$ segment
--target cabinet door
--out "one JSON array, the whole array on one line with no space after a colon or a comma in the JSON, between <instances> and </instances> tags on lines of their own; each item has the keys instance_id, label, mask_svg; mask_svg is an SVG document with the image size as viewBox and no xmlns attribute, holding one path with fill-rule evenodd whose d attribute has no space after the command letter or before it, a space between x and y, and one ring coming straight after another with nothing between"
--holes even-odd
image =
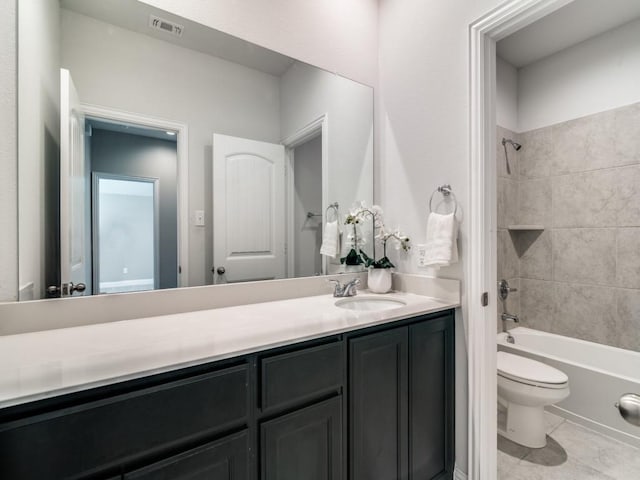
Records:
<instances>
[{"instance_id":1,"label":"cabinet door","mask_svg":"<svg viewBox=\"0 0 640 480\"><path fill-rule=\"evenodd\" d=\"M241 432L178 455L129 473L124 476L124 480L243 480L247 480L248 441L246 432Z\"/></svg>"},{"instance_id":2,"label":"cabinet door","mask_svg":"<svg viewBox=\"0 0 640 480\"><path fill-rule=\"evenodd\" d=\"M409 369L410 373L409 390L409 464L410 478L417 480L428 480L445 474L452 475L453 469L454 440L453 436L454 400L454 376L453 317L448 317L416 324L409 326Z\"/></svg>"},{"instance_id":3,"label":"cabinet door","mask_svg":"<svg viewBox=\"0 0 640 480\"><path fill-rule=\"evenodd\" d=\"M350 480L375 480L406 479L408 458L407 437L408 353L407 327L398 328L350 340L349 349L350 358L349 377L350 459Z\"/></svg>"},{"instance_id":4,"label":"cabinet door","mask_svg":"<svg viewBox=\"0 0 640 480\"><path fill-rule=\"evenodd\" d=\"M261 480L338 480L342 478L342 443L341 398L339 396L263 423L261 427Z\"/></svg>"}]
</instances>

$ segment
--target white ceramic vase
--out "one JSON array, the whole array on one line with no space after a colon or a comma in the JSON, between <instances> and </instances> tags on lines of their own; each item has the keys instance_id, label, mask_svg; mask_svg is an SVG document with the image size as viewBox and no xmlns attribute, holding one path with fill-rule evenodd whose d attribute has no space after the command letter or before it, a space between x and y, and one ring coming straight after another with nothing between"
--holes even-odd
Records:
<instances>
[{"instance_id":1,"label":"white ceramic vase","mask_svg":"<svg viewBox=\"0 0 640 480\"><path fill-rule=\"evenodd\" d=\"M370 268L368 272L368 289L375 293L386 293L390 291L392 286L392 273L390 268Z\"/></svg>"}]
</instances>

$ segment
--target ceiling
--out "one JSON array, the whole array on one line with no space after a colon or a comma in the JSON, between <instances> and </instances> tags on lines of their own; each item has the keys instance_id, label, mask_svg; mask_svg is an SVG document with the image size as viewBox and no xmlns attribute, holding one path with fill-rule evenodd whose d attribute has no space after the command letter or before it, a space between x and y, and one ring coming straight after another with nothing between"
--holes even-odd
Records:
<instances>
[{"instance_id":1,"label":"ceiling","mask_svg":"<svg viewBox=\"0 0 640 480\"><path fill-rule=\"evenodd\" d=\"M528 65L567 48L634 20L640 18L640 0L576 0L507 37L497 43L497 56L518 68Z\"/></svg>"},{"instance_id":2,"label":"ceiling","mask_svg":"<svg viewBox=\"0 0 640 480\"><path fill-rule=\"evenodd\" d=\"M176 45L220 58L276 76L281 76L295 60L249 42L153 7L135 0L61 0L61 7L88 16L119 27L172 43ZM179 37L148 27L150 14L183 25L184 27L183 35Z\"/></svg>"}]
</instances>

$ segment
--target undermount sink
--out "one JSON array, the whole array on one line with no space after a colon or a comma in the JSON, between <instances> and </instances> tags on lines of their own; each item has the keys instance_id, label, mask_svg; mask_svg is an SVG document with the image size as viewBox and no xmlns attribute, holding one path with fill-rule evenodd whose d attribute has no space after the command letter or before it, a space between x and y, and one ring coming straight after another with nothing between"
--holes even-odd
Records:
<instances>
[{"instance_id":1,"label":"undermount sink","mask_svg":"<svg viewBox=\"0 0 640 480\"><path fill-rule=\"evenodd\" d=\"M400 300L388 298L374 297L349 297L336 301L335 304L338 307L351 310L360 311L379 311L399 308L406 305L406 303Z\"/></svg>"}]
</instances>

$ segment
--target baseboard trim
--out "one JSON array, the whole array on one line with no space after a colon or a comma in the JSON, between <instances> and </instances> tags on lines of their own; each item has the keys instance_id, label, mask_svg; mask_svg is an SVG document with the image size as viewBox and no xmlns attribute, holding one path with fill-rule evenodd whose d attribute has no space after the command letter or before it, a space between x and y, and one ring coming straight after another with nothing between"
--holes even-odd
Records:
<instances>
[{"instance_id":1,"label":"baseboard trim","mask_svg":"<svg viewBox=\"0 0 640 480\"><path fill-rule=\"evenodd\" d=\"M456 465L454 469L453 478L455 480L467 480L468 477L467 474L460 470L458 466Z\"/></svg>"}]
</instances>

